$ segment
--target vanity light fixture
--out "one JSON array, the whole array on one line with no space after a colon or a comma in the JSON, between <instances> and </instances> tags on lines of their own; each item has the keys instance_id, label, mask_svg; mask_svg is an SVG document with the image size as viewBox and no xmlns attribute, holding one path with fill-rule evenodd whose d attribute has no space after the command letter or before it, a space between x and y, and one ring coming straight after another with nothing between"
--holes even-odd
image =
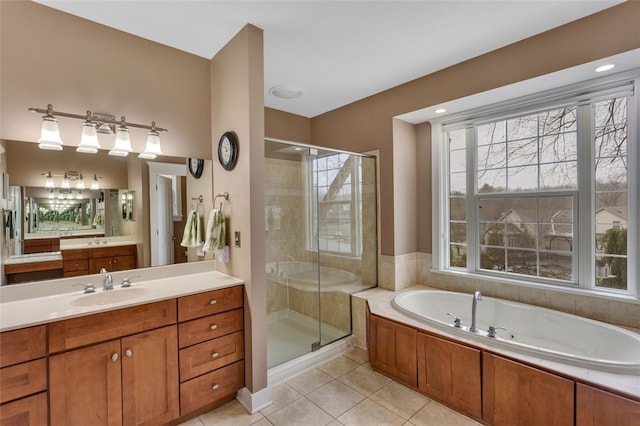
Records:
<instances>
[{"instance_id":1,"label":"vanity light fixture","mask_svg":"<svg viewBox=\"0 0 640 426\"><path fill-rule=\"evenodd\" d=\"M96 190L100 189L97 175L94 175L94 178L91 185L90 189L92 190Z\"/></svg>"},{"instance_id":2,"label":"vanity light fixture","mask_svg":"<svg viewBox=\"0 0 640 426\"><path fill-rule=\"evenodd\" d=\"M83 178L82 173L80 173L76 183L76 189L80 190L85 189L85 186Z\"/></svg>"},{"instance_id":3,"label":"vanity light fixture","mask_svg":"<svg viewBox=\"0 0 640 426\"><path fill-rule=\"evenodd\" d=\"M55 197L53 190L54 189L51 189L49 195L48 194L48 199L54 199Z\"/></svg>"},{"instance_id":4,"label":"vanity light fixture","mask_svg":"<svg viewBox=\"0 0 640 426\"><path fill-rule=\"evenodd\" d=\"M52 175L50 171L45 175L45 188L53 188L54 186L53 176Z\"/></svg>"},{"instance_id":5,"label":"vanity light fixture","mask_svg":"<svg viewBox=\"0 0 640 426\"><path fill-rule=\"evenodd\" d=\"M77 152L84 153L89 153L93 154L97 153L100 148L100 145L97 136L97 127L96 123L92 121L92 116L91 111L87 111L86 120L83 124L82 131L81 139L80 143L76 149Z\"/></svg>"},{"instance_id":6,"label":"vanity light fixture","mask_svg":"<svg viewBox=\"0 0 640 426\"><path fill-rule=\"evenodd\" d=\"M152 128L149 133L146 142L146 146L144 152L138 155L139 158L148 159L155 159L157 155L161 155L162 153L160 145L159 133L155 130L155 122L152 122Z\"/></svg>"},{"instance_id":7,"label":"vanity light fixture","mask_svg":"<svg viewBox=\"0 0 640 426\"><path fill-rule=\"evenodd\" d=\"M68 175L69 174L65 173L61 184L61 188L65 189L69 189L70 187L70 185Z\"/></svg>"},{"instance_id":8,"label":"vanity light fixture","mask_svg":"<svg viewBox=\"0 0 640 426\"><path fill-rule=\"evenodd\" d=\"M100 148L100 144L97 138L97 133L112 135L115 131L116 135L115 144L109 155L126 156L132 150L129 132L130 127L150 130L147 140L146 147L140 158L154 158L162 153L160 146L159 133L168 132L165 128L157 127L153 121L151 126L137 123L126 122L123 115L120 121L115 120L115 116L98 113L93 113L89 110L83 115L58 111L54 111L52 105L48 104L46 109L40 109L31 107L27 109L34 113L44 114L39 145L40 149L62 150L63 142L60 137L57 117L62 117L83 120L81 141L76 150L85 153L97 153Z\"/></svg>"},{"instance_id":9,"label":"vanity light fixture","mask_svg":"<svg viewBox=\"0 0 640 426\"><path fill-rule=\"evenodd\" d=\"M39 110L35 112L44 113L41 131L41 135L38 141L40 149L55 150L62 150L63 141L61 139L59 131L58 121L53 114L52 104L48 104L47 110Z\"/></svg>"},{"instance_id":10,"label":"vanity light fixture","mask_svg":"<svg viewBox=\"0 0 640 426\"><path fill-rule=\"evenodd\" d=\"M114 156L126 157L132 150L130 139L129 131L126 125L125 118L126 117L122 116L121 123L116 132L116 137L114 147L110 150L108 154Z\"/></svg>"}]
</instances>

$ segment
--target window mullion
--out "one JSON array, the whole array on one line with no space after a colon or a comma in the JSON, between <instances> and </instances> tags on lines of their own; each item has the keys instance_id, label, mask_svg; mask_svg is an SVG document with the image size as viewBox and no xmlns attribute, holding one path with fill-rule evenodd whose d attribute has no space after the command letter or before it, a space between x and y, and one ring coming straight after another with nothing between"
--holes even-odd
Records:
<instances>
[{"instance_id":1,"label":"window mullion","mask_svg":"<svg viewBox=\"0 0 640 426\"><path fill-rule=\"evenodd\" d=\"M474 127L469 127L466 131L466 162L467 166L466 181L466 214L467 258L467 270L473 272L477 271L480 263L480 253L478 237L479 231L479 218L477 210L478 203L477 196L477 172L476 149L476 132Z\"/></svg>"},{"instance_id":2,"label":"window mullion","mask_svg":"<svg viewBox=\"0 0 640 426\"><path fill-rule=\"evenodd\" d=\"M594 261L595 245L595 216L594 193L595 189L594 164L594 130L592 104L578 105L577 110L578 125L577 129L578 185L578 195L573 247L576 252L574 256L577 260L577 282L579 287L590 289L595 287L595 265Z\"/></svg>"}]
</instances>

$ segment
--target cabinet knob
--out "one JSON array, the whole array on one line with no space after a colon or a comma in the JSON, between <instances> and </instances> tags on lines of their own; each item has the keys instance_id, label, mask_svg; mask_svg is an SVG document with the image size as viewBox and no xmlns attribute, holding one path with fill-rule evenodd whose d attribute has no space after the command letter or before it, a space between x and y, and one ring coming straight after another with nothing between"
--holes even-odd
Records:
<instances>
[{"instance_id":1,"label":"cabinet knob","mask_svg":"<svg viewBox=\"0 0 640 426\"><path fill-rule=\"evenodd\" d=\"M132 352L131 349L126 349L125 354L127 357L131 357L132 356Z\"/></svg>"},{"instance_id":2,"label":"cabinet knob","mask_svg":"<svg viewBox=\"0 0 640 426\"><path fill-rule=\"evenodd\" d=\"M212 386L212 390L216 390L219 389L220 386L218 385L220 384L216 384Z\"/></svg>"},{"instance_id":3,"label":"cabinet knob","mask_svg":"<svg viewBox=\"0 0 640 426\"><path fill-rule=\"evenodd\" d=\"M111 357L112 361L115 362L118 360L118 355L117 353L113 353Z\"/></svg>"},{"instance_id":4,"label":"cabinet knob","mask_svg":"<svg viewBox=\"0 0 640 426\"><path fill-rule=\"evenodd\" d=\"M216 330L218 327L218 325L216 324L214 324L210 326L211 331L212 330Z\"/></svg>"},{"instance_id":5,"label":"cabinet knob","mask_svg":"<svg viewBox=\"0 0 640 426\"><path fill-rule=\"evenodd\" d=\"M215 352L211 355L212 359L213 357L214 359L219 357L219 353Z\"/></svg>"},{"instance_id":6,"label":"cabinet knob","mask_svg":"<svg viewBox=\"0 0 640 426\"><path fill-rule=\"evenodd\" d=\"M218 302L214 299L210 301L209 303L210 305L214 305Z\"/></svg>"}]
</instances>

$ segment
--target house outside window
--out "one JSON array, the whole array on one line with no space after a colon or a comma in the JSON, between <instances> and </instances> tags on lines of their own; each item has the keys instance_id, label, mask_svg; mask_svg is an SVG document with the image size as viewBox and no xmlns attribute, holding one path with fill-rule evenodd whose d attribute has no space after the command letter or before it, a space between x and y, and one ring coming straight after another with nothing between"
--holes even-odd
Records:
<instances>
[{"instance_id":1,"label":"house outside window","mask_svg":"<svg viewBox=\"0 0 640 426\"><path fill-rule=\"evenodd\" d=\"M496 112L443 125L441 168L440 192L442 201L439 218L443 239L437 246L438 269L456 271L541 284L566 286L611 292L636 293L635 285L629 278L629 235L638 235L638 222L627 220L637 213L638 191L630 191L630 170L637 170L636 115L632 83L595 91L586 96L557 98L548 104L532 101L532 105L510 111L497 107Z\"/></svg>"},{"instance_id":2,"label":"house outside window","mask_svg":"<svg viewBox=\"0 0 640 426\"><path fill-rule=\"evenodd\" d=\"M307 244L309 250L319 250L323 252L356 257L362 257L362 201L360 197L362 190L362 166L360 157L344 153L315 157L311 163L309 180L311 184Z\"/></svg>"}]
</instances>

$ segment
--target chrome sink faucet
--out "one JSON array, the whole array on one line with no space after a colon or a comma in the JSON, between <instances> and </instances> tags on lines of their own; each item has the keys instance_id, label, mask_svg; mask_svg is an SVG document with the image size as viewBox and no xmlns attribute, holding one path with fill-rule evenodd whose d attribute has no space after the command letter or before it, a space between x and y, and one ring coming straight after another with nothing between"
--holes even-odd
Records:
<instances>
[{"instance_id":1,"label":"chrome sink faucet","mask_svg":"<svg viewBox=\"0 0 640 426\"><path fill-rule=\"evenodd\" d=\"M100 273L105 275L103 281L103 290L113 290L113 282L111 274L108 274L106 268L101 268Z\"/></svg>"},{"instance_id":2,"label":"chrome sink faucet","mask_svg":"<svg viewBox=\"0 0 640 426\"><path fill-rule=\"evenodd\" d=\"M471 324L469 328L470 333L471 332L475 332L477 331L476 322L476 316L477 302L483 299L480 291L475 291L473 298L472 305L472 313Z\"/></svg>"}]
</instances>

